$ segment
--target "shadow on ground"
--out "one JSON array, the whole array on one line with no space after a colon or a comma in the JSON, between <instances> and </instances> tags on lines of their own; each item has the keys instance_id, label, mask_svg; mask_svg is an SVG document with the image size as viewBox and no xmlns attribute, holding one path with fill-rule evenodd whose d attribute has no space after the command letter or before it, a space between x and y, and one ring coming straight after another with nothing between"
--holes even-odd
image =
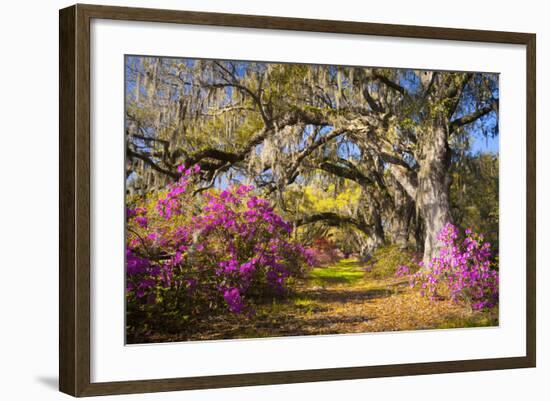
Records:
<instances>
[{"instance_id":1,"label":"shadow on ground","mask_svg":"<svg viewBox=\"0 0 550 401\"><path fill-rule=\"evenodd\" d=\"M314 301L327 302L338 302L342 303L353 302L362 302L374 299L390 297L394 291L387 289L350 290L346 288L342 290L306 290L301 292L300 296Z\"/></svg>"}]
</instances>

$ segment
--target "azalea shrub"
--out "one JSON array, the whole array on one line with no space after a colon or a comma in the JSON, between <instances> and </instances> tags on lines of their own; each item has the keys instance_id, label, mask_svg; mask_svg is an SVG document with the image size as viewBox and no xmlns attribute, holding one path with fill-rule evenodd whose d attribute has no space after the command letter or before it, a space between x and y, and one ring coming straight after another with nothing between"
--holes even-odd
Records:
<instances>
[{"instance_id":1,"label":"azalea shrub","mask_svg":"<svg viewBox=\"0 0 550 401\"><path fill-rule=\"evenodd\" d=\"M330 239L324 238L315 238L312 242L308 249L309 254L311 262L314 266L326 266L337 262L343 257L343 253L339 250L335 242Z\"/></svg>"},{"instance_id":2,"label":"azalea shrub","mask_svg":"<svg viewBox=\"0 0 550 401\"><path fill-rule=\"evenodd\" d=\"M254 187L240 185L221 190L197 191L199 167L195 166L186 170L180 168L181 178L154 197L145 199L137 206L127 210L126 286L128 322L136 330L147 330L149 327L136 327L137 322L171 321L176 325L207 315L211 316L217 313L246 314L254 313L254 304L263 298L285 294L290 281L302 274L305 265L311 261L311 255L299 244L291 241L292 226L275 212L267 200L254 195Z\"/></svg>"},{"instance_id":3,"label":"azalea shrub","mask_svg":"<svg viewBox=\"0 0 550 401\"><path fill-rule=\"evenodd\" d=\"M499 290L499 282L498 269L492 254L490 243L485 241L483 235L475 233L468 228L461 238L458 228L449 223L439 232L438 239L442 245L438 257L434 257L425 267L420 261L420 270L411 275L410 268L405 265L400 266L395 274L399 276L410 275L410 280L411 286L420 288L422 295L427 296L431 299L437 299L443 296L457 302L462 302L477 310L494 307L498 304Z\"/></svg>"}]
</instances>

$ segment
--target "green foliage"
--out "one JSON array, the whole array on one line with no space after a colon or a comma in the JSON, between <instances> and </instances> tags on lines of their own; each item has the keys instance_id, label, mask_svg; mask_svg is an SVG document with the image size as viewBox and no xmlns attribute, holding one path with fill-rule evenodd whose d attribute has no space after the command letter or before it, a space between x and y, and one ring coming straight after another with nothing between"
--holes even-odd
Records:
<instances>
[{"instance_id":1,"label":"green foliage","mask_svg":"<svg viewBox=\"0 0 550 401\"><path fill-rule=\"evenodd\" d=\"M462 162L453 165L451 170L452 178L452 184L450 189L452 214L456 224L465 228L469 228L476 232L481 232L485 233L487 241L491 243L494 249L498 251L499 207L499 157L494 155L486 154L466 157Z\"/></svg>"},{"instance_id":2,"label":"green foliage","mask_svg":"<svg viewBox=\"0 0 550 401\"><path fill-rule=\"evenodd\" d=\"M309 67L305 65L295 64L275 64L271 66L268 77L268 86L269 96L272 102L279 103L285 103L296 98L296 84L307 78Z\"/></svg>"},{"instance_id":3,"label":"green foliage","mask_svg":"<svg viewBox=\"0 0 550 401\"><path fill-rule=\"evenodd\" d=\"M331 183L325 184L318 180L306 185L288 187L284 194L286 208L285 212L290 221L297 216L304 216L326 212L331 212L341 216L354 216L361 204L362 190L361 186L354 182L347 180L337 184ZM298 228L295 234L302 244L310 244L318 238L324 238L337 244L338 249L346 253L351 253L357 251L356 238L365 236L356 227L349 225L336 227L327 225L322 222L306 225Z\"/></svg>"},{"instance_id":4,"label":"green foliage","mask_svg":"<svg viewBox=\"0 0 550 401\"><path fill-rule=\"evenodd\" d=\"M375 250L370 261L370 267L368 271L369 276L376 279L383 279L393 277L395 276L398 266L402 265L406 265L413 269L417 262L418 256L411 250L407 249L403 249L396 245L389 245L387 246L381 247Z\"/></svg>"}]
</instances>

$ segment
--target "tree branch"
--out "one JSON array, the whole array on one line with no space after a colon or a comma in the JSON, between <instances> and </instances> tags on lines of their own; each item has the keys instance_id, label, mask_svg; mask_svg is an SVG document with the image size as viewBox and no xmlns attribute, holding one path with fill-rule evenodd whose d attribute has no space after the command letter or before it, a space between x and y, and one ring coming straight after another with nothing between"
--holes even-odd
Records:
<instances>
[{"instance_id":1,"label":"tree branch","mask_svg":"<svg viewBox=\"0 0 550 401\"><path fill-rule=\"evenodd\" d=\"M383 83L390 88L406 97L408 97L408 93L406 91L402 86L391 80L387 77L379 73L375 72L373 72L373 77Z\"/></svg>"},{"instance_id":2,"label":"tree branch","mask_svg":"<svg viewBox=\"0 0 550 401\"><path fill-rule=\"evenodd\" d=\"M242 155L237 153L228 152L220 150L213 148L209 148L198 152L186 158L185 163L188 167L198 163L204 159L210 158L228 163L236 163L242 160Z\"/></svg>"},{"instance_id":3,"label":"tree branch","mask_svg":"<svg viewBox=\"0 0 550 401\"><path fill-rule=\"evenodd\" d=\"M371 179L366 176L353 166L353 169L348 166L344 167L335 163L324 161L319 164L319 168L327 172L335 175L339 177L348 179L358 183L362 186L374 185L374 183Z\"/></svg>"},{"instance_id":4,"label":"tree branch","mask_svg":"<svg viewBox=\"0 0 550 401\"><path fill-rule=\"evenodd\" d=\"M473 78L474 74L472 73L467 73L462 75L462 79L457 83L453 80L446 93L446 97L453 102L449 105L448 115L449 120L455 112L460 102L461 97L464 90L469 81Z\"/></svg>"},{"instance_id":5,"label":"tree branch","mask_svg":"<svg viewBox=\"0 0 550 401\"><path fill-rule=\"evenodd\" d=\"M362 92L363 96L372 110L376 112L384 112L383 107L378 104L370 94L367 83L365 83Z\"/></svg>"},{"instance_id":6,"label":"tree branch","mask_svg":"<svg viewBox=\"0 0 550 401\"><path fill-rule=\"evenodd\" d=\"M390 172L395 179L403 188L412 200L416 200L416 195L418 184L415 175L411 174L400 166L393 164L389 168Z\"/></svg>"},{"instance_id":7,"label":"tree branch","mask_svg":"<svg viewBox=\"0 0 550 401\"><path fill-rule=\"evenodd\" d=\"M341 216L335 213L331 212L322 212L300 218L294 221L295 226L298 227L303 225L312 224L318 222L323 222L329 225L338 226L348 224L352 225L368 235L372 233L371 226L363 222L348 216Z\"/></svg>"},{"instance_id":8,"label":"tree branch","mask_svg":"<svg viewBox=\"0 0 550 401\"><path fill-rule=\"evenodd\" d=\"M469 124L490 113L497 110L497 106L495 101L492 105L481 108L470 114L461 117L451 121L450 126L450 131L453 132L458 128L465 125Z\"/></svg>"},{"instance_id":9,"label":"tree branch","mask_svg":"<svg viewBox=\"0 0 550 401\"><path fill-rule=\"evenodd\" d=\"M146 155L134 151L129 147L127 147L126 152L128 157L135 158L139 159L143 161L152 168L157 171L170 177L175 180L179 179L181 175L179 173L166 169L162 167L157 164Z\"/></svg>"}]
</instances>

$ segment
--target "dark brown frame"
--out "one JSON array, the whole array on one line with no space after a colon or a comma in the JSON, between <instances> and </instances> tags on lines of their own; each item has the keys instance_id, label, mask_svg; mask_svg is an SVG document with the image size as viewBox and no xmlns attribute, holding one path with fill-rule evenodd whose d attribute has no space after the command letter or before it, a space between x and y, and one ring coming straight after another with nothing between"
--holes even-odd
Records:
<instances>
[{"instance_id":1,"label":"dark brown frame","mask_svg":"<svg viewBox=\"0 0 550 401\"><path fill-rule=\"evenodd\" d=\"M60 265L59 387L62 392L75 396L85 396L182 390L367 378L534 367L536 363L536 268L535 264L536 230L535 226L536 214L536 126L536 34L396 25L244 15L87 5L78 4L61 10L59 15L60 37L60 99L59 108L60 130L60 199L59 203L60 229L59 245ZM405 364L228 375L94 383L90 382L90 105L90 22L92 18L236 27L336 33L430 39L517 44L526 46L527 88L527 195L527 259L526 356L518 357Z\"/></svg>"}]
</instances>

